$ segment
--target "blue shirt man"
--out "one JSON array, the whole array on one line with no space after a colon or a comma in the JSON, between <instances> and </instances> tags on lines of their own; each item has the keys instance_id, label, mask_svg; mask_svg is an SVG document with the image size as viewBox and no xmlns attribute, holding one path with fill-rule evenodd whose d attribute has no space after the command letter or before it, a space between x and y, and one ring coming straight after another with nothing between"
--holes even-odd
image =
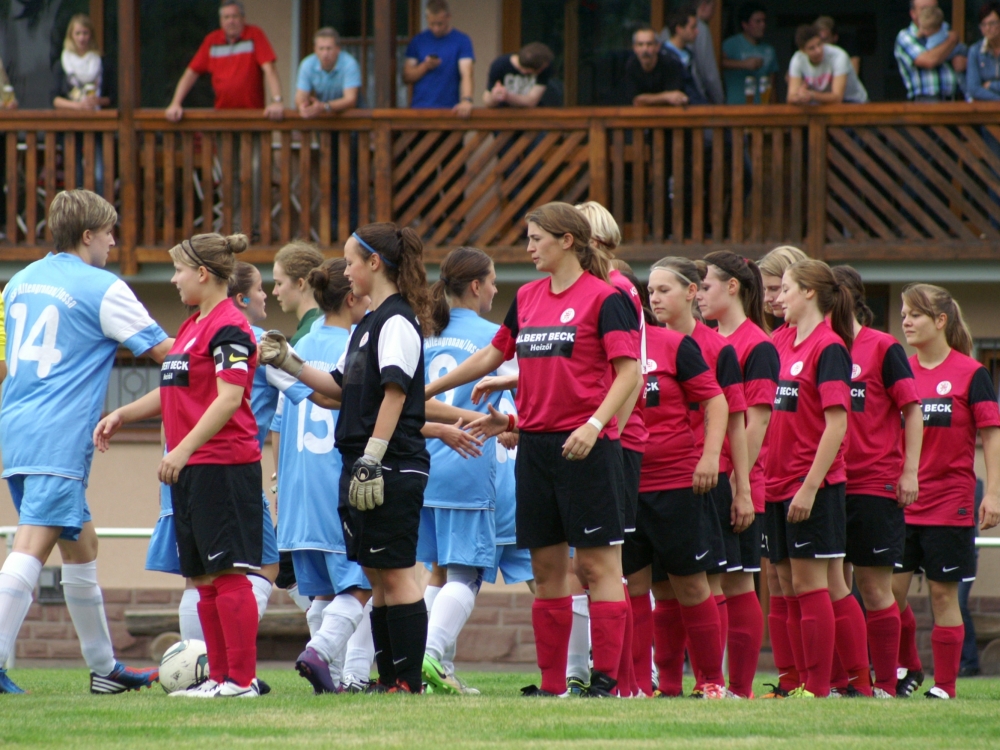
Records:
<instances>
[{"instance_id":1,"label":"blue shirt man","mask_svg":"<svg viewBox=\"0 0 1000 750\"><path fill-rule=\"evenodd\" d=\"M762 103L762 97L768 102L773 88L773 75L779 71L775 49L762 41L766 30L766 12L760 4L749 2L739 8L738 17L742 32L725 40L722 45L724 77L727 104L745 104L752 93L754 103ZM753 78L752 92L747 80Z\"/></svg>"},{"instance_id":2,"label":"blue shirt man","mask_svg":"<svg viewBox=\"0 0 1000 750\"><path fill-rule=\"evenodd\" d=\"M314 37L314 53L303 59L298 70L296 89L296 106L304 119L343 111L358 106L360 88L362 84L360 67L354 57L340 49L338 32L330 26L317 31Z\"/></svg>"},{"instance_id":3,"label":"blue shirt man","mask_svg":"<svg viewBox=\"0 0 1000 750\"><path fill-rule=\"evenodd\" d=\"M468 117L471 113L473 102L473 72L474 54L471 39L465 34L451 27L451 19L448 5L445 0L429 0L426 7L426 19L428 28L411 39L406 51L406 59L403 75L404 82L412 85L411 108L451 108L461 117Z\"/></svg>"}]
</instances>

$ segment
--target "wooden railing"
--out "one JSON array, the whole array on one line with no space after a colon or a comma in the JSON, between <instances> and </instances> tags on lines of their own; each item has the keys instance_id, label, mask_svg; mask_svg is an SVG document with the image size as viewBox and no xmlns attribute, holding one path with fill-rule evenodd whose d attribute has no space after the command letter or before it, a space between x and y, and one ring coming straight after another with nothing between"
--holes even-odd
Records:
<instances>
[{"instance_id":1,"label":"wooden railing","mask_svg":"<svg viewBox=\"0 0 1000 750\"><path fill-rule=\"evenodd\" d=\"M248 112L188 111L182 123L168 124L160 110L138 110L129 128L111 111L83 115L47 112L7 112L0 121L7 184L0 260L30 260L51 247L46 211L55 190L80 186L97 190L119 207L121 239L113 257L127 274L143 263L168 263L167 250L182 238L202 231L245 232L253 238L249 260L266 263L286 241L306 237L336 251L358 223L387 220L414 227L424 239L428 261L438 261L452 246L477 244L501 262L524 262L524 215L534 206L552 200L597 200L611 209L624 230L623 257L643 262L668 254L698 255L723 246L756 256L778 243L800 244L814 256L832 259L993 258L1000 256L1000 104L884 104L814 107L614 108L476 112L466 121L445 112L398 110L355 111L335 119L304 121L291 112L278 124Z\"/></svg>"}]
</instances>

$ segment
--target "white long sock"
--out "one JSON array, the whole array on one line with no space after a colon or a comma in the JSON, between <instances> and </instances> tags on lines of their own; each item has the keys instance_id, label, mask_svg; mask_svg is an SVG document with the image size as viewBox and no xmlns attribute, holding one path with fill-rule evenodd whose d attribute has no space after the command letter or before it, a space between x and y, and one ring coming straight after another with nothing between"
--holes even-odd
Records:
<instances>
[{"instance_id":1,"label":"white long sock","mask_svg":"<svg viewBox=\"0 0 1000 750\"><path fill-rule=\"evenodd\" d=\"M457 648L457 638L456 641L449 643L444 652L440 661L445 670L446 673L454 675L456 671L454 661Z\"/></svg>"},{"instance_id":2,"label":"white long sock","mask_svg":"<svg viewBox=\"0 0 1000 750\"><path fill-rule=\"evenodd\" d=\"M363 605L351 594L342 594L335 597L323 611L323 619L321 627L313 636L307 646L312 648L328 663L332 662L346 647L347 642L355 631L363 615Z\"/></svg>"},{"instance_id":3,"label":"white long sock","mask_svg":"<svg viewBox=\"0 0 1000 750\"><path fill-rule=\"evenodd\" d=\"M256 602L258 611L258 620L262 618L267 608L270 596L273 586L267 579L257 575L248 575Z\"/></svg>"},{"instance_id":4,"label":"white long sock","mask_svg":"<svg viewBox=\"0 0 1000 750\"><path fill-rule=\"evenodd\" d=\"M323 620L323 611L331 602L331 600L319 599L314 599L306 612L306 619L310 634L311 639L321 627Z\"/></svg>"},{"instance_id":5,"label":"white long sock","mask_svg":"<svg viewBox=\"0 0 1000 750\"><path fill-rule=\"evenodd\" d=\"M425 589L424 598L425 604L428 614L432 611L433 606L436 599L442 590L442 587L429 585Z\"/></svg>"},{"instance_id":6,"label":"white long sock","mask_svg":"<svg viewBox=\"0 0 1000 750\"><path fill-rule=\"evenodd\" d=\"M307 612L312 604L309 597L303 595L299 592L297 584L285 590L286 592L293 601L303 612Z\"/></svg>"},{"instance_id":7,"label":"white long sock","mask_svg":"<svg viewBox=\"0 0 1000 750\"><path fill-rule=\"evenodd\" d=\"M440 661L448 646L456 640L473 609L475 602L475 594L465 583L449 582L441 590L429 615L426 648L426 654Z\"/></svg>"},{"instance_id":8,"label":"white long sock","mask_svg":"<svg viewBox=\"0 0 1000 750\"><path fill-rule=\"evenodd\" d=\"M32 602L33 592L42 568L42 563L32 556L18 552L12 552L7 557L0 572L0 669L5 667L14 649L17 636Z\"/></svg>"},{"instance_id":9,"label":"white long sock","mask_svg":"<svg viewBox=\"0 0 1000 750\"><path fill-rule=\"evenodd\" d=\"M181 640L205 640L197 608L200 597L197 589L193 588L184 590L178 610L180 629Z\"/></svg>"},{"instance_id":10,"label":"white long sock","mask_svg":"<svg viewBox=\"0 0 1000 750\"><path fill-rule=\"evenodd\" d=\"M66 604L80 641L82 655L91 671L100 676L106 676L113 671L116 662L104 608L103 595L97 581L96 561L82 564L62 564L62 583Z\"/></svg>"},{"instance_id":11,"label":"white long sock","mask_svg":"<svg viewBox=\"0 0 1000 750\"><path fill-rule=\"evenodd\" d=\"M587 683L590 677L589 660L590 645L589 626L589 603L587 594L573 595L573 615L567 662L567 679L574 678Z\"/></svg>"},{"instance_id":12,"label":"white long sock","mask_svg":"<svg viewBox=\"0 0 1000 750\"><path fill-rule=\"evenodd\" d=\"M372 636L370 616L372 607L372 600L370 598L363 611L363 615L354 633L348 641L343 674L350 675L367 681L370 677L372 664L374 660L374 644Z\"/></svg>"}]
</instances>

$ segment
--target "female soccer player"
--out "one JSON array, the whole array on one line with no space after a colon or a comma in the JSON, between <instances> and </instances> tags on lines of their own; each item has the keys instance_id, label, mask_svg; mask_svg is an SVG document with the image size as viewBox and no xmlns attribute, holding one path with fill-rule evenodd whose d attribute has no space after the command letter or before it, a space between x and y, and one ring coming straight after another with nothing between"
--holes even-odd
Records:
<instances>
[{"instance_id":1,"label":"female soccer player","mask_svg":"<svg viewBox=\"0 0 1000 750\"><path fill-rule=\"evenodd\" d=\"M752 501L755 515L753 523L738 536L742 571L725 573L721 579L729 617L728 644L730 692L744 698L752 697L752 684L763 636L763 616L755 588L753 573L760 571L765 503L764 468L767 457L767 428L770 421L780 366L776 349L764 331L762 279L756 264L725 250L706 255L707 272L698 297L699 307L706 320L717 320L719 333L734 347L741 369L746 405L746 436Z\"/></svg>"},{"instance_id":2,"label":"female soccer player","mask_svg":"<svg viewBox=\"0 0 1000 750\"><path fill-rule=\"evenodd\" d=\"M866 302L864 286L860 274L848 265L832 268L836 280L851 291L855 307L852 381L848 448L846 456L847 561L854 564L854 572L867 612L867 642L861 639L860 619L864 617L852 595L834 601L838 632L838 652L855 688L866 694L870 692L869 653L875 669L874 696L881 698L895 697L897 655L899 650L900 627L899 614L892 592L893 571L902 566L906 532L904 509L917 499L918 477L923 430L923 420L913 374L901 345L890 335L870 328L874 317ZM843 637L840 631L848 631L849 637Z\"/></svg>"},{"instance_id":3,"label":"female soccer player","mask_svg":"<svg viewBox=\"0 0 1000 750\"><path fill-rule=\"evenodd\" d=\"M976 521L973 502L975 482L974 463L976 430L982 439L988 481L977 521L984 531L1000 523L1000 418L995 390L989 372L970 355L973 344L958 304L946 289L926 284L915 284L903 290L902 325L907 344L917 349L910 361L922 407L924 430L919 472L919 495L915 503L906 507L906 542L902 568L897 569L891 586L902 613L900 666L907 670L897 685L897 697L909 697L922 683L923 673L916 647L916 622L906 599L913 573L922 569L929 583L934 621L932 636L935 685L924 694L927 698L954 699L964 633L958 602L958 581L974 580L976 567L974 541Z\"/></svg>"},{"instance_id":4,"label":"female soccer player","mask_svg":"<svg viewBox=\"0 0 1000 750\"><path fill-rule=\"evenodd\" d=\"M123 424L162 414L168 450L159 467L159 481L172 485L173 518L182 575L195 580L200 597L198 610L208 652L210 678L199 687L171 694L193 697L258 697L259 687L255 676L258 612L248 571L261 569L264 521L260 490L262 484L257 425L250 404L257 359L256 344L247 319L228 298L228 284L236 263L235 255L244 251L249 243L244 235L202 234L171 248L175 271L172 282L178 288L182 302L199 310L182 324L174 344L161 369L160 388L131 404L117 409L99 423L93 437L101 450Z\"/></svg>"},{"instance_id":5,"label":"female soccer player","mask_svg":"<svg viewBox=\"0 0 1000 750\"><path fill-rule=\"evenodd\" d=\"M806 254L799 249L792 246L780 246L771 250L757 263L762 277L764 310L778 321L779 325L772 331L772 339L778 332L786 329L783 311L777 303L777 299L780 294L782 278L784 273L790 265L808 258Z\"/></svg>"},{"instance_id":6,"label":"female soccer player","mask_svg":"<svg viewBox=\"0 0 1000 750\"><path fill-rule=\"evenodd\" d=\"M616 688L627 611L619 550L624 536L619 512L622 477L621 447L614 417L634 391L641 369L634 355L638 345L638 324L623 295L608 283L607 263L590 247L591 229L583 215L567 203L548 203L528 214L528 251L536 268L550 276L522 286L493 342L427 388L430 397L482 377L517 354L520 369L516 399L520 432L517 471L517 547L530 549L537 591L532 617L542 678L541 687L524 688L524 695L562 695L565 691L566 656L573 614L567 579L569 568L568 544L576 548L577 570L589 585L594 667L588 692L595 696L610 696Z\"/></svg>"},{"instance_id":7,"label":"female soccer player","mask_svg":"<svg viewBox=\"0 0 1000 750\"><path fill-rule=\"evenodd\" d=\"M828 266L820 261L804 260L791 265L785 272L777 304L783 308L786 323L795 328L775 341L781 362L780 377L771 424L766 486L765 537L770 562L776 566L784 597L792 599L798 606L806 689L791 691L797 697L825 697L829 694L834 648L835 622L830 586L844 583L842 563L846 542L844 443L850 399L851 362L847 347L853 340L853 302L849 290L836 282ZM789 635L795 638L791 612Z\"/></svg>"},{"instance_id":8,"label":"female soccer player","mask_svg":"<svg viewBox=\"0 0 1000 750\"><path fill-rule=\"evenodd\" d=\"M652 614L652 634L641 628L636 631L635 669L642 678L640 689L647 693L653 686L646 684L651 647L655 642L655 658L659 675L658 696L680 696L686 635L690 637L690 650L702 673L693 695L709 698L725 698L719 609L712 595L706 572L716 568L722 545L722 532L709 490L718 482L718 464L724 438L728 407L714 374L692 338L668 327L648 327L644 419L649 435L642 466L636 532L628 537L623 550L624 570L628 576L630 596L637 599L652 592L657 601ZM662 260L651 269L649 285L651 311L664 324L690 312L694 295L691 282ZM703 446L695 450L696 436L688 414L690 403L703 404L709 419Z\"/></svg>"},{"instance_id":9,"label":"female soccer player","mask_svg":"<svg viewBox=\"0 0 1000 750\"><path fill-rule=\"evenodd\" d=\"M324 262L324 257L315 245L300 241L294 241L282 247L275 256L273 269L274 285L272 294L278 302L283 312L294 314L298 322L295 333L290 337L290 343L294 346L305 335L309 332L312 326L323 314L314 297L313 291L308 282L310 272Z\"/></svg>"},{"instance_id":10,"label":"female soccer player","mask_svg":"<svg viewBox=\"0 0 1000 750\"><path fill-rule=\"evenodd\" d=\"M345 273L355 297L370 296L370 312L354 330L347 349L331 373L305 364L291 349L279 331L266 334L261 345L262 359L290 373L314 390L342 403L335 434L343 462L340 484L340 512L349 559L360 563L373 589L372 629L380 681L371 690L419 693L427 627L427 611L414 572L420 514L430 461L421 429L424 425L424 377L422 329L432 326L421 242L412 229L376 222L360 228L345 243Z\"/></svg>"},{"instance_id":11,"label":"female soccer player","mask_svg":"<svg viewBox=\"0 0 1000 750\"><path fill-rule=\"evenodd\" d=\"M720 610L722 648L728 639L728 611L721 581L721 574L741 571L741 553L739 536L753 521L754 513L750 490L745 425L746 406L739 362L734 349L722 336L694 317L692 306L678 308L678 316L663 320L667 327L693 337L726 396L728 407L727 439L720 457L719 480L711 492L722 529L723 548L713 551L718 568L708 575L714 598ZM705 273L705 266L684 258L669 257L658 261L657 267L670 270L677 279L692 279L695 285L688 288L687 293L694 303ZM695 450L700 449L704 434L704 416L700 409L692 409L689 413L696 438ZM692 664L697 673L699 666L695 658ZM735 481L730 483L730 471Z\"/></svg>"}]
</instances>

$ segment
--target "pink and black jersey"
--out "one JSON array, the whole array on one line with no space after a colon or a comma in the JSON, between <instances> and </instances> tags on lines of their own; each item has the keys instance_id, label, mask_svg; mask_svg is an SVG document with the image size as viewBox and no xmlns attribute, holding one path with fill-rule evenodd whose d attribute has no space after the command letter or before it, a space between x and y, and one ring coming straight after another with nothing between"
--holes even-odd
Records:
<instances>
[{"instance_id":1,"label":"pink and black jersey","mask_svg":"<svg viewBox=\"0 0 1000 750\"><path fill-rule=\"evenodd\" d=\"M647 329L647 351L644 419L649 435L641 469L640 493L691 487L693 474L701 454L695 450L695 436L688 413L688 404L701 402L721 394L722 390L693 338L669 329L653 327Z\"/></svg>"},{"instance_id":2,"label":"pink and black jersey","mask_svg":"<svg viewBox=\"0 0 1000 750\"><path fill-rule=\"evenodd\" d=\"M742 371L744 396L747 408L755 406L765 406L772 409L778 384L780 365L777 349L765 332L747 318L726 340L734 347ZM750 472L751 495L756 514L765 511L765 469L770 439L770 430L766 430L758 456Z\"/></svg>"},{"instance_id":3,"label":"pink and black jersey","mask_svg":"<svg viewBox=\"0 0 1000 750\"><path fill-rule=\"evenodd\" d=\"M636 356L640 363L645 362L646 334L646 328L641 299L637 290L630 280L617 270L612 270L609 275L609 279L614 286L626 294L632 306L635 310L639 327L639 347ZM644 452L648 434L642 418L642 396L640 395L624 428L620 429L622 448L641 453Z\"/></svg>"},{"instance_id":4,"label":"pink and black jersey","mask_svg":"<svg viewBox=\"0 0 1000 750\"><path fill-rule=\"evenodd\" d=\"M917 501L904 510L907 524L934 526L972 526L976 524L974 509L975 474L974 469L976 431L982 428L1000 426L1000 415L995 388L987 370L976 360L952 350L943 363L931 369L923 368L915 355L910 360L923 413L924 427L919 473L919 493Z\"/></svg>"},{"instance_id":5,"label":"pink and black jersey","mask_svg":"<svg viewBox=\"0 0 1000 750\"><path fill-rule=\"evenodd\" d=\"M586 272L567 289L557 294L552 292L550 278L537 280L521 287L492 343L509 360L517 356L520 370L516 400L520 429L529 432L571 432L586 423L606 397L613 379L611 360L622 357L633 358L638 350L639 322L620 290ZM618 439L617 422L613 418L601 433L613 439Z\"/></svg>"},{"instance_id":6,"label":"pink and black jersey","mask_svg":"<svg viewBox=\"0 0 1000 750\"><path fill-rule=\"evenodd\" d=\"M166 444L174 448L187 436L218 396L217 379L244 387L244 396L236 412L223 427L191 456L187 464L208 464L235 465L260 461L261 455L257 437L257 425L251 406L251 395L257 360L256 343L247 320L230 299L220 303L201 321L197 312L181 325L172 348L161 365L160 393Z\"/></svg>"},{"instance_id":7,"label":"pink and black jersey","mask_svg":"<svg viewBox=\"0 0 1000 750\"><path fill-rule=\"evenodd\" d=\"M705 361L714 372L717 381L725 395L730 413L745 412L747 407L743 387L743 377L735 349L727 340L716 331L697 320L692 336L700 348ZM699 456L704 446L704 412L697 403L690 403L689 408L689 416L696 438L696 452ZM733 468L728 436L724 441L720 459L719 473L729 475Z\"/></svg>"},{"instance_id":8,"label":"pink and black jersey","mask_svg":"<svg viewBox=\"0 0 1000 750\"><path fill-rule=\"evenodd\" d=\"M793 498L812 466L819 443L826 426L824 410L828 408L839 407L850 411L850 387L851 359L843 341L824 319L802 343L796 344L794 335L782 335L776 343L780 359L779 383L774 402L774 411L769 425L770 445L766 470L766 502L780 502ZM826 485L846 482L845 447L842 443L824 481Z\"/></svg>"},{"instance_id":9,"label":"pink and black jersey","mask_svg":"<svg viewBox=\"0 0 1000 750\"><path fill-rule=\"evenodd\" d=\"M864 326L855 339L851 351L852 362L851 409L849 417L848 448L846 455L847 469L847 495L871 495L895 499L896 487L904 461L902 430L900 411L905 405L919 402L912 371L902 347L893 336Z\"/></svg>"}]
</instances>

